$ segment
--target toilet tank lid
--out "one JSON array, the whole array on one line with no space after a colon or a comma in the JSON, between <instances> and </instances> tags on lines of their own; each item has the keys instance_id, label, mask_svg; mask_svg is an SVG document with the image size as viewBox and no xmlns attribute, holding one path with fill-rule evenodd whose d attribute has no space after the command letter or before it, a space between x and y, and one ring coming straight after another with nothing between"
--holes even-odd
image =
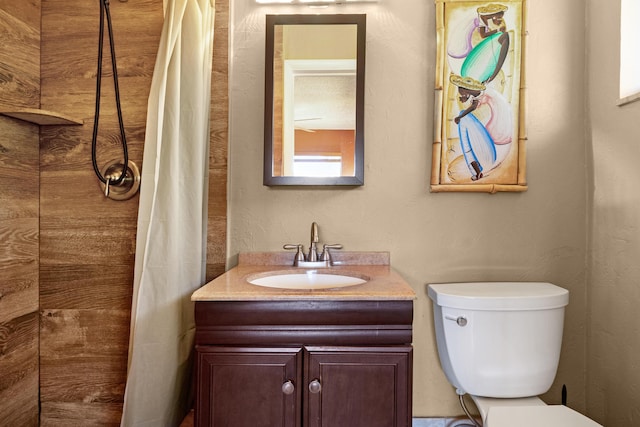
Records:
<instances>
[{"instance_id":1,"label":"toilet tank lid","mask_svg":"<svg viewBox=\"0 0 640 427\"><path fill-rule=\"evenodd\" d=\"M428 294L435 304L444 307L475 310L496 310L501 311L534 310L561 308L568 304L569 292L565 289L549 283L539 282L469 282L465 283L428 284Z\"/></svg>"}]
</instances>

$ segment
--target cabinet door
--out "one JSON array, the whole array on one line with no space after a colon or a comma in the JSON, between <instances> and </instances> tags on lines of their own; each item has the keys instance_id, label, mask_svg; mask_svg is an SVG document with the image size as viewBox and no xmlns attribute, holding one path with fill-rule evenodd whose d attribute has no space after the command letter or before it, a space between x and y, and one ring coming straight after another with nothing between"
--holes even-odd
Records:
<instances>
[{"instance_id":1,"label":"cabinet door","mask_svg":"<svg viewBox=\"0 0 640 427\"><path fill-rule=\"evenodd\" d=\"M360 427L406 427L411 426L412 346L395 346L393 347L308 347L305 356L305 375L306 389L304 417L308 427L335 427L339 426Z\"/></svg>"},{"instance_id":2,"label":"cabinet door","mask_svg":"<svg viewBox=\"0 0 640 427\"><path fill-rule=\"evenodd\" d=\"M298 348L256 348L203 346L197 348L197 381L196 426L205 427L301 427L301 372L302 350Z\"/></svg>"}]
</instances>

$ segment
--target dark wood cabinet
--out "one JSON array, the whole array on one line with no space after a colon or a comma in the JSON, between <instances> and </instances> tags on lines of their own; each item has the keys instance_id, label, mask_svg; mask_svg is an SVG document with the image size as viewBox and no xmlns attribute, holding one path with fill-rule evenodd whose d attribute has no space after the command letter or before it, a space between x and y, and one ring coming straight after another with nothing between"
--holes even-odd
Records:
<instances>
[{"instance_id":1,"label":"dark wood cabinet","mask_svg":"<svg viewBox=\"0 0 640 427\"><path fill-rule=\"evenodd\" d=\"M411 343L412 301L314 301L286 302L196 302L196 364L197 374L196 425L218 427L406 427L411 425L412 350Z\"/></svg>"},{"instance_id":2,"label":"dark wood cabinet","mask_svg":"<svg viewBox=\"0 0 640 427\"><path fill-rule=\"evenodd\" d=\"M302 350L294 348L244 348L205 346L197 349L197 361L199 368L199 379L197 383L198 404L197 425L211 425L215 426L296 427L300 426L301 390L299 386L302 382Z\"/></svg>"},{"instance_id":3,"label":"dark wood cabinet","mask_svg":"<svg viewBox=\"0 0 640 427\"><path fill-rule=\"evenodd\" d=\"M396 346L380 348L354 347L335 347L331 348L309 347L305 353L305 370L310 390L312 382L317 381L320 391L315 393L308 389L303 401L305 426L312 427L346 426L355 427L378 427L409 426L411 422L410 400L411 394L411 358L412 350L410 346Z\"/></svg>"}]
</instances>

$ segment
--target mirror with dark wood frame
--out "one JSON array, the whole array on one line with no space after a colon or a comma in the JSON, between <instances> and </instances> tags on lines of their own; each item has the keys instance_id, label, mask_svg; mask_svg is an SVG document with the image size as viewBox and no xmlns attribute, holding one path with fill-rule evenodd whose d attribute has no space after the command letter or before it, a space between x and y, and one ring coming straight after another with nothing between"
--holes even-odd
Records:
<instances>
[{"instance_id":1,"label":"mirror with dark wood frame","mask_svg":"<svg viewBox=\"0 0 640 427\"><path fill-rule=\"evenodd\" d=\"M364 94L366 14L344 14L340 15L266 15L264 159L264 186L290 185L340 185L355 186L364 184Z\"/></svg>"}]
</instances>

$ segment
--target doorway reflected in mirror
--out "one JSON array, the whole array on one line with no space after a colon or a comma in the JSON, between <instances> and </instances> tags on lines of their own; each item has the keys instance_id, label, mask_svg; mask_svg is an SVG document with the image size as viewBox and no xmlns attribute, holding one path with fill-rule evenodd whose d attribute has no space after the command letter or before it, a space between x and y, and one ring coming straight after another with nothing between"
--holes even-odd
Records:
<instances>
[{"instance_id":1,"label":"doorway reflected in mirror","mask_svg":"<svg viewBox=\"0 0 640 427\"><path fill-rule=\"evenodd\" d=\"M365 15L267 15L265 85L265 146L264 185L363 185L364 149L364 67Z\"/></svg>"}]
</instances>

